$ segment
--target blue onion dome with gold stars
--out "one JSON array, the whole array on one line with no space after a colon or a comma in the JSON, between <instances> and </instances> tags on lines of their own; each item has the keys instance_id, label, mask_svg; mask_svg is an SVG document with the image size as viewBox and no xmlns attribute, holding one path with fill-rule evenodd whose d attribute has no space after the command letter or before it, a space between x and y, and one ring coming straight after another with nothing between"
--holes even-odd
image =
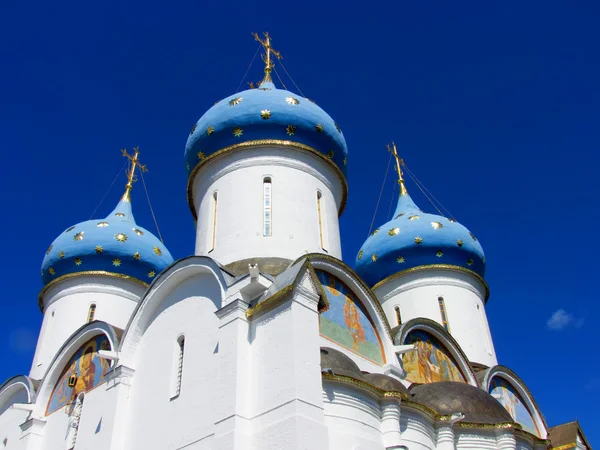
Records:
<instances>
[{"instance_id":1,"label":"blue onion dome with gold stars","mask_svg":"<svg viewBox=\"0 0 600 450\"><path fill-rule=\"evenodd\" d=\"M356 258L356 271L371 287L399 272L423 266L455 268L470 271L482 277L485 273L485 257L482 247L474 234L453 219L434 214L424 213L414 202L406 190L399 163L398 163L400 194L397 206L392 219L375 230L363 244Z\"/></svg>"},{"instance_id":2,"label":"blue onion dome with gold stars","mask_svg":"<svg viewBox=\"0 0 600 450\"><path fill-rule=\"evenodd\" d=\"M56 238L47 250L42 263L41 274L44 287L57 280L78 275L106 275L132 279L147 285L162 271L173 263L173 258L162 242L150 232L136 223L132 213L130 194L136 164L133 163L125 193L116 207L108 216L102 219L84 221L68 228ZM137 148L135 155L130 158L137 163Z\"/></svg>"}]
</instances>

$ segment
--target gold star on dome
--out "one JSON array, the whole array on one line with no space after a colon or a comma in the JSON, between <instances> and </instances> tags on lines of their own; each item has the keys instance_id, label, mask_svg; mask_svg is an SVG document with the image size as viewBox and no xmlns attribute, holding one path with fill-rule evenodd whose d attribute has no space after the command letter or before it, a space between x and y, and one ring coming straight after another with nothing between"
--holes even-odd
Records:
<instances>
[{"instance_id":1,"label":"gold star on dome","mask_svg":"<svg viewBox=\"0 0 600 450\"><path fill-rule=\"evenodd\" d=\"M291 105L297 105L299 104L299 100L293 97L290 96L285 98L286 102Z\"/></svg>"},{"instance_id":2,"label":"gold star on dome","mask_svg":"<svg viewBox=\"0 0 600 450\"><path fill-rule=\"evenodd\" d=\"M379 231L379 229L375 229L372 234L372 236L376 235Z\"/></svg>"},{"instance_id":3,"label":"gold star on dome","mask_svg":"<svg viewBox=\"0 0 600 450\"><path fill-rule=\"evenodd\" d=\"M201 151L200 153L199 151L197 155L200 160L204 160L206 156L205 153Z\"/></svg>"},{"instance_id":4,"label":"gold star on dome","mask_svg":"<svg viewBox=\"0 0 600 450\"><path fill-rule=\"evenodd\" d=\"M358 254L357 258L359 261L362 257L363 255L363 250L360 250Z\"/></svg>"},{"instance_id":5,"label":"gold star on dome","mask_svg":"<svg viewBox=\"0 0 600 450\"><path fill-rule=\"evenodd\" d=\"M136 234L140 236L144 234L145 233L141 230L136 228L132 228L132 229Z\"/></svg>"},{"instance_id":6,"label":"gold star on dome","mask_svg":"<svg viewBox=\"0 0 600 450\"><path fill-rule=\"evenodd\" d=\"M60 251L58 254L59 258L61 259L63 258L65 254L64 255L64 251Z\"/></svg>"},{"instance_id":7,"label":"gold star on dome","mask_svg":"<svg viewBox=\"0 0 600 450\"><path fill-rule=\"evenodd\" d=\"M186 168L189 172L190 169L190 167L189 163L186 163Z\"/></svg>"},{"instance_id":8,"label":"gold star on dome","mask_svg":"<svg viewBox=\"0 0 600 450\"><path fill-rule=\"evenodd\" d=\"M74 240L79 241L83 239L84 234L83 230L82 232L79 232L74 235Z\"/></svg>"},{"instance_id":9,"label":"gold star on dome","mask_svg":"<svg viewBox=\"0 0 600 450\"><path fill-rule=\"evenodd\" d=\"M391 236L395 236L399 234L400 232L400 228L396 227L397 228L393 228L388 231L388 235Z\"/></svg>"},{"instance_id":10,"label":"gold star on dome","mask_svg":"<svg viewBox=\"0 0 600 450\"><path fill-rule=\"evenodd\" d=\"M50 245L46 251L47 256L52 250L53 246L54 245Z\"/></svg>"},{"instance_id":11,"label":"gold star on dome","mask_svg":"<svg viewBox=\"0 0 600 450\"><path fill-rule=\"evenodd\" d=\"M162 252L160 248L158 247L154 247L153 250L156 255L161 256L162 254Z\"/></svg>"},{"instance_id":12,"label":"gold star on dome","mask_svg":"<svg viewBox=\"0 0 600 450\"><path fill-rule=\"evenodd\" d=\"M156 274L155 271L151 271L148 273L148 277L151 278L155 277Z\"/></svg>"},{"instance_id":13,"label":"gold star on dome","mask_svg":"<svg viewBox=\"0 0 600 450\"><path fill-rule=\"evenodd\" d=\"M260 115L263 120L267 120L271 118L271 113L270 111L265 109L261 111Z\"/></svg>"},{"instance_id":14,"label":"gold star on dome","mask_svg":"<svg viewBox=\"0 0 600 450\"><path fill-rule=\"evenodd\" d=\"M395 218L396 219L406 214L407 213L402 213L398 214Z\"/></svg>"},{"instance_id":15,"label":"gold star on dome","mask_svg":"<svg viewBox=\"0 0 600 450\"><path fill-rule=\"evenodd\" d=\"M127 236L125 234L121 233L117 233L114 238L120 242L125 242L127 240Z\"/></svg>"},{"instance_id":16,"label":"gold star on dome","mask_svg":"<svg viewBox=\"0 0 600 450\"><path fill-rule=\"evenodd\" d=\"M473 259L468 259L467 262L467 263L470 267L474 262Z\"/></svg>"},{"instance_id":17,"label":"gold star on dome","mask_svg":"<svg viewBox=\"0 0 600 450\"><path fill-rule=\"evenodd\" d=\"M401 263L400 264L405 262L405 258L403 257L399 257L396 259L397 263Z\"/></svg>"},{"instance_id":18,"label":"gold star on dome","mask_svg":"<svg viewBox=\"0 0 600 450\"><path fill-rule=\"evenodd\" d=\"M348 165L347 164L347 157L344 157L343 162L344 166Z\"/></svg>"},{"instance_id":19,"label":"gold star on dome","mask_svg":"<svg viewBox=\"0 0 600 450\"><path fill-rule=\"evenodd\" d=\"M95 248L95 250L97 254L101 254L103 251L103 247L101 245L97 245Z\"/></svg>"},{"instance_id":20,"label":"gold star on dome","mask_svg":"<svg viewBox=\"0 0 600 450\"><path fill-rule=\"evenodd\" d=\"M113 266L118 267L121 265L121 260L118 258L114 258L112 262Z\"/></svg>"},{"instance_id":21,"label":"gold star on dome","mask_svg":"<svg viewBox=\"0 0 600 450\"><path fill-rule=\"evenodd\" d=\"M289 125L286 127L286 131L289 136L291 136L295 134L296 130L296 126L294 125Z\"/></svg>"},{"instance_id":22,"label":"gold star on dome","mask_svg":"<svg viewBox=\"0 0 600 450\"><path fill-rule=\"evenodd\" d=\"M418 215L412 215L407 218L410 220L417 220L421 217Z\"/></svg>"},{"instance_id":23,"label":"gold star on dome","mask_svg":"<svg viewBox=\"0 0 600 450\"><path fill-rule=\"evenodd\" d=\"M462 247L463 245L463 241L460 239L459 238L456 242L459 247Z\"/></svg>"},{"instance_id":24,"label":"gold star on dome","mask_svg":"<svg viewBox=\"0 0 600 450\"><path fill-rule=\"evenodd\" d=\"M125 217L125 214L120 212L118 212L114 214L116 215L114 216L121 217Z\"/></svg>"},{"instance_id":25,"label":"gold star on dome","mask_svg":"<svg viewBox=\"0 0 600 450\"><path fill-rule=\"evenodd\" d=\"M139 261L141 258L141 256L139 252L135 252L133 256L134 259Z\"/></svg>"},{"instance_id":26,"label":"gold star on dome","mask_svg":"<svg viewBox=\"0 0 600 450\"><path fill-rule=\"evenodd\" d=\"M243 135L243 130L239 127L235 127L237 128L234 128L232 133L233 133L234 136L239 137Z\"/></svg>"},{"instance_id":27,"label":"gold star on dome","mask_svg":"<svg viewBox=\"0 0 600 450\"><path fill-rule=\"evenodd\" d=\"M97 222L97 227L105 227L109 226L109 223L107 222L99 222L98 224Z\"/></svg>"},{"instance_id":28,"label":"gold star on dome","mask_svg":"<svg viewBox=\"0 0 600 450\"><path fill-rule=\"evenodd\" d=\"M317 124L315 128L316 128L316 131L322 133L324 130L324 126L321 124Z\"/></svg>"},{"instance_id":29,"label":"gold star on dome","mask_svg":"<svg viewBox=\"0 0 600 450\"><path fill-rule=\"evenodd\" d=\"M328 154L327 153L327 157L330 159L333 159L334 153L333 149L332 151L331 149Z\"/></svg>"},{"instance_id":30,"label":"gold star on dome","mask_svg":"<svg viewBox=\"0 0 600 450\"><path fill-rule=\"evenodd\" d=\"M241 97L237 97L232 99L228 102L230 106L235 106L241 103L243 99Z\"/></svg>"},{"instance_id":31,"label":"gold star on dome","mask_svg":"<svg viewBox=\"0 0 600 450\"><path fill-rule=\"evenodd\" d=\"M195 123L192 128L190 132L190 135L193 134L196 129L198 124L196 123Z\"/></svg>"},{"instance_id":32,"label":"gold star on dome","mask_svg":"<svg viewBox=\"0 0 600 450\"><path fill-rule=\"evenodd\" d=\"M206 131L206 134L209 136L214 133L214 130L215 132L214 125L213 127L212 125L208 127Z\"/></svg>"},{"instance_id":33,"label":"gold star on dome","mask_svg":"<svg viewBox=\"0 0 600 450\"><path fill-rule=\"evenodd\" d=\"M79 266L83 263L82 262L81 258L76 258L74 261L77 266Z\"/></svg>"},{"instance_id":34,"label":"gold star on dome","mask_svg":"<svg viewBox=\"0 0 600 450\"><path fill-rule=\"evenodd\" d=\"M377 258L377 254L373 254L371 257L372 262L376 262L378 257Z\"/></svg>"},{"instance_id":35,"label":"gold star on dome","mask_svg":"<svg viewBox=\"0 0 600 450\"><path fill-rule=\"evenodd\" d=\"M469 233L471 237L474 241L477 241L477 239L473 233L472 232Z\"/></svg>"},{"instance_id":36,"label":"gold star on dome","mask_svg":"<svg viewBox=\"0 0 600 450\"><path fill-rule=\"evenodd\" d=\"M440 250L436 252L436 257L441 258L443 255L443 251Z\"/></svg>"},{"instance_id":37,"label":"gold star on dome","mask_svg":"<svg viewBox=\"0 0 600 450\"><path fill-rule=\"evenodd\" d=\"M414 238L414 242L419 245L422 244L423 240L422 237L418 236Z\"/></svg>"},{"instance_id":38,"label":"gold star on dome","mask_svg":"<svg viewBox=\"0 0 600 450\"><path fill-rule=\"evenodd\" d=\"M50 267L48 271L51 275L54 275L56 273L54 268Z\"/></svg>"},{"instance_id":39,"label":"gold star on dome","mask_svg":"<svg viewBox=\"0 0 600 450\"><path fill-rule=\"evenodd\" d=\"M431 222L431 224L432 228L437 230L443 228L443 224L440 222Z\"/></svg>"},{"instance_id":40,"label":"gold star on dome","mask_svg":"<svg viewBox=\"0 0 600 450\"><path fill-rule=\"evenodd\" d=\"M449 218L447 220L452 223L456 223L456 220Z\"/></svg>"}]
</instances>

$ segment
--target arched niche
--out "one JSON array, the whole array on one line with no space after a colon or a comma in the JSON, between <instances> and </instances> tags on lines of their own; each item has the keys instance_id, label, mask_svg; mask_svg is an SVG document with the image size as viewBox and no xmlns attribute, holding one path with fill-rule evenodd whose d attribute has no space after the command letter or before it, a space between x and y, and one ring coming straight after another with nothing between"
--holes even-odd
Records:
<instances>
[{"instance_id":1,"label":"arched niche","mask_svg":"<svg viewBox=\"0 0 600 450\"><path fill-rule=\"evenodd\" d=\"M452 381L461 382L477 386L476 380L467 358L456 341L437 323L429 319L419 318L407 322L401 326L396 335L395 342L399 345L415 345L415 350L403 353L401 359L406 380L413 383L424 384L446 381Z\"/></svg>"},{"instance_id":2,"label":"arched niche","mask_svg":"<svg viewBox=\"0 0 600 450\"><path fill-rule=\"evenodd\" d=\"M34 384L30 378L24 375L20 375L9 379L0 386L0 416L13 404L18 403L22 403L26 404L31 403L35 395L35 389Z\"/></svg>"}]
</instances>

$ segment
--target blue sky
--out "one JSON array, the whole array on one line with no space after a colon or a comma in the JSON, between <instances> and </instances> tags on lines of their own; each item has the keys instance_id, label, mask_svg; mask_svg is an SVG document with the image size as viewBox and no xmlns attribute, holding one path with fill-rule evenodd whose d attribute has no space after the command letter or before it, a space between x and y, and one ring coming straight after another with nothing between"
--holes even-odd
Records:
<instances>
[{"instance_id":1,"label":"blue sky","mask_svg":"<svg viewBox=\"0 0 600 450\"><path fill-rule=\"evenodd\" d=\"M372 2L366 7L344 2L204 2L192 1L24 2L5 0L0 4L0 146L4 160L0 167L0 190L4 192L1 249L0 380L28 371L41 319L36 297L41 287L39 271L45 249L64 228L89 218L123 164L119 149L139 145L149 170L146 179L164 241L176 259L194 253L194 224L186 203L183 149L191 126L216 101L235 92L257 47L249 32L269 30L295 82L342 126L349 148L349 202L341 219L344 259L351 264L369 229L388 159L385 145L394 138L409 167L450 212L477 235L486 253L491 294L487 309L498 358L526 381L551 426L578 418L592 444L600 441L600 431L594 430L600 386L600 360L594 342L598 240L597 177L600 111L599 4L595 2L416 2ZM152 230L152 218L140 185L132 193L137 222ZM118 200L126 180L122 175L98 210L97 217L106 215ZM394 184L389 176L375 223L387 221ZM423 210L434 211L410 181L407 187ZM259 81L262 67L256 62L247 80Z\"/></svg>"}]
</instances>

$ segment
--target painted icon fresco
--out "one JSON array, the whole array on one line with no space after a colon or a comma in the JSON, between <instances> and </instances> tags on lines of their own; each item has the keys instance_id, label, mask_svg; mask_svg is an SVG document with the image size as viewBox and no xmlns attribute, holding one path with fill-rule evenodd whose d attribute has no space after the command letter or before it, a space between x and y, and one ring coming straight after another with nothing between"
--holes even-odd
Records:
<instances>
[{"instance_id":1,"label":"painted icon fresco","mask_svg":"<svg viewBox=\"0 0 600 450\"><path fill-rule=\"evenodd\" d=\"M110 350L110 344L106 335L99 335L86 342L73 356L64 369L56 384L48 404L47 415L74 401L81 392L88 392L105 381L105 378L110 366L107 360L99 358L97 354L97 350ZM74 387L69 387L69 379L74 379ZM72 378L74 374L76 378Z\"/></svg>"},{"instance_id":2,"label":"painted icon fresco","mask_svg":"<svg viewBox=\"0 0 600 450\"><path fill-rule=\"evenodd\" d=\"M320 313L320 332L322 336L381 366L385 361L380 338L365 308L345 284L327 272L316 270L317 275L325 291L329 305L328 310Z\"/></svg>"},{"instance_id":3,"label":"painted icon fresco","mask_svg":"<svg viewBox=\"0 0 600 450\"><path fill-rule=\"evenodd\" d=\"M507 381L499 377L494 377L491 381L489 389L489 393L499 401L510 414L514 421L520 424L524 430L539 437L540 435L532 416L519 394L515 390Z\"/></svg>"},{"instance_id":4,"label":"painted icon fresco","mask_svg":"<svg viewBox=\"0 0 600 450\"><path fill-rule=\"evenodd\" d=\"M410 332L405 340L405 344L416 344L416 350L405 353L402 358L403 367L406 372L406 379L411 382L424 384L445 381L449 381L466 382L465 378L456 364L451 355L439 340L428 333L420 330L415 330Z\"/></svg>"}]
</instances>

